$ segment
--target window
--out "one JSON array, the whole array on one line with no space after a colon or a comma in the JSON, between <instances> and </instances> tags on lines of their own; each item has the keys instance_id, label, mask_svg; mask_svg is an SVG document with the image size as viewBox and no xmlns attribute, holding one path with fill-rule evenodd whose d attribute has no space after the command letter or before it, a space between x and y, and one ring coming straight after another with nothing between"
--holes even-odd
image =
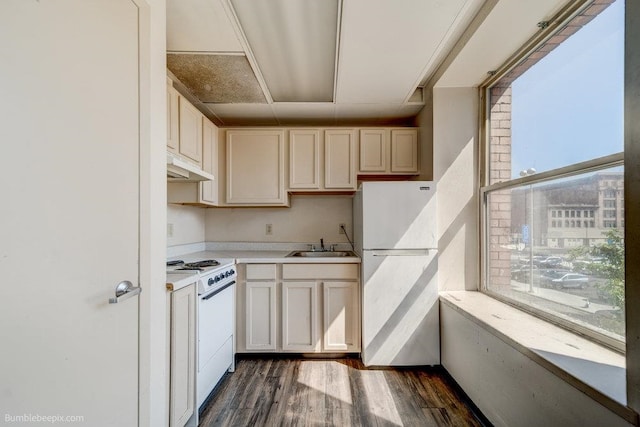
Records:
<instances>
[{"instance_id":1,"label":"window","mask_svg":"<svg viewBox=\"0 0 640 427\"><path fill-rule=\"evenodd\" d=\"M623 139L624 0L617 0L598 9L599 13L587 12L588 4L532 51L521 56L516 65L489 78L485 85L487 134L486 171L482 188L484 231L482 252L483 266L482 290L492 296L620 350L624 351L624 234L615 211L624 186ZM576 277L584 278L577 286ZM490 156L494 149L500 156Z\"/></svg>"}]
</instances>

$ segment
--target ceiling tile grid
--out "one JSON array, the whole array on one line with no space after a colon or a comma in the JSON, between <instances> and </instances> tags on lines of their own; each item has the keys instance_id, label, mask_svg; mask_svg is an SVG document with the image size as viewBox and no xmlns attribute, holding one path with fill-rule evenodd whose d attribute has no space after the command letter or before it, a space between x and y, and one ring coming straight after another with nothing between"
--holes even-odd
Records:
<instances>
[{"instance_id":1,"label":"ceiling tile grid","mask_svg":"<svg viewBox=\"0 0 640 427\"><path fill-rule=\"evenodd\" d=\"M346 124L411 122L423 106L417 88L432 74L471 20L483 0L405 0L390 2L362 0L167 0L167 24L168 68L190 92L226 125Z\"/></svg>"}]
</instances>

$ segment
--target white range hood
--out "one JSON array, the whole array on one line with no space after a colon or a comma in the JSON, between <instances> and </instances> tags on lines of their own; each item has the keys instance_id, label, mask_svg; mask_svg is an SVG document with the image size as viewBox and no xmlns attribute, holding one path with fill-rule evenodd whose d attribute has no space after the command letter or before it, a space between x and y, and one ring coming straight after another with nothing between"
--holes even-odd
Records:
<instances>
[{"instance_id":1,"label":"white range hood","mask_svg":"<svg viewBox=\"0 0 640 427\"><path fill-rule=\"evenodd\" d=\"M184 160L177 157L170 153L167 153L167 180L170 182L197 182L202 181L215 180L215 177L211 174Z\"/></svg>"}]
</instances>

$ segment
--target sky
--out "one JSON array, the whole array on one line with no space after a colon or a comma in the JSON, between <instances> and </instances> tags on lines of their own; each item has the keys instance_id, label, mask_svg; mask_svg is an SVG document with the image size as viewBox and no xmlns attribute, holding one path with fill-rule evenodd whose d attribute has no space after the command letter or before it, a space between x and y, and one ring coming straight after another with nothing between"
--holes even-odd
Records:
<instances>
[{"instance_id":1,"label":"sky","mask_svg":"<svg viewBox=\"0 0 640 427\"><path fill-rule=\"evenodd\" d=\"M623 151L624 8L624 1L618 0L516 80L512 86L512 165L513 177L518 177L522 169L534 168L540 172Z\"/></svg>"}]
</instances>

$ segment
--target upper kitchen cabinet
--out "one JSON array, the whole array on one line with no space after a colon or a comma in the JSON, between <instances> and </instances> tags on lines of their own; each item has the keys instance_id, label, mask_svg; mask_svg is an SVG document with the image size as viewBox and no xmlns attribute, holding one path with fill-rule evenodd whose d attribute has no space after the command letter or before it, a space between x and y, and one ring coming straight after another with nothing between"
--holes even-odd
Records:
<instances>
[{"instance_id":1,"label":"upper kitchen cabinet","mask_svg":"<svg viewBox=\"0 0 640 427\"><path fill-rule=\"evenodd\" d=\"M220 205L220 195L219 183L220 179L219 167L220 147L218 139L219 130L215 125L206 118L203 117L201 122L202 152L202 170L215 177L215 181L210 180L198 182L168 182L167 187L167 202L174 203L207 207Z\"/></svg>"},{"instance_id":2,"label":"upper kitchen cabinet","mask_svg":"<svg viewBox=\"0 0 640 427\"><path fill-rule=\"evenodd\" d=\"M285 189L284 175L285 167L285 151L284 130L256 129L228 129L226 133L226 172L227 183L226 202L231 205L254 206L288 206L288 196Z\"/></svg>"},{"instance_id":3,"label":"upper kitchen cabinet","mask_svg":"<svg viewBox=\"0 0 640 427\"><path fill-rule=\"evenodd\" d=\"M359 154L359 173L383 173L387 172L387 161L388 143L387 130L383 129L360 129Z\"/></svg>"},{"instance_id":4,"label":"upper kitchen cabinet","mask_svg":"<svg viewBox=\"0 0 640 427\"><path fill-rule=\"evenodd\" d=\"M355 181L354 132L349 129L312 129L303 128L289 130L289 192L329 192L333 193L347 191L351 192L355 190Z\"/></svg>"},{"instance_id":5,"label":"upper kitchen cabinet","mask_svg":"<svg viewBox=\"0 0 640 427\"><path fill-rule=\"evenodd\" d=\"M333 129L325 131L324 140L325 145L324 149L325 159L324 169L325 173L324 182L324 188L334 190L356 190L357 183L356 178L355 143L355 132L351 129Z\"/></svg>"},{"instance_id":6,"label":"upper kitchen cabinet","mask_svg":"<svg viewBox=\"0 0 640 427\"><path fill-rule=\"evenodd\" d=\"M197 109L174 88L171 80L167 78L167 150L194 164L202 168L202 130L203 116L201 112Z\"/></svg>"},{"instance_id":7,"label":"upper kitchen cabinet","mask_svg":"<svg viewBox=\"0 0 640 427\"><path fill-rule=\"evenodd\" d=\"M391 162L390 173L400 173L411 174L418 173L418 129L391 129Z\"/></svg>"},{"instance_id":8,"label":"upper kitchen cabinet","mask_svg":"<svg viewBox=\"0 0 640 427\"><path fill-rule=\"evenodd\" d=\"M178 155L179 149L179 94L175 88L174 88L170 79L168 79L167 84L167 150Z\"/></svg>"},{"instance_id":9,"label":"upper kitchen cabinet","mask_svg":"<svg viewBox=\"0 0 640 427\"><path fill-rule=\"evenodd\" d=\"M218 127L205 118L203 118L202 125L202 135L203 157L202 166L204 171L209 173L216 177L219 177L218 168L218 154L219 150L218 141ZM210 181L204 181L199 184L200 201L205 204L218 205L218 186L216 182Z\"/></svg>"},{"instance_id":10,"label":"upper kitchen cabinet","mask_svg":"<svg viewBox=\"0 0 640 427\"><path fill-rule=\"evenodd\" d=\"M419 173L418 158L418 128L400 128L386 129L360 129L358 174L363 175L414 175Z\"/></svg>"},{"instance_id":11,"label":"upper kitchen cabinet","mask_svg":"<svg viewBox=\"0 0 640 427\"><path fill-rule=\"evenodd\" d=\"M181 95L179 98L179 154L191 160L199 166L202 166L202 113L198 110Z\"/></svg>"},{"instance_id":12,"label":"upper kitchen cabinet","mask_svg":"<svg viewBox=\"0 0 640 427\"><path fill-rule=\"evenodd\" d=\"M290 155L289 172L289 188L294 191L299 190L319 190L321 187L320 178L321 152L320 148L321 144L320 135L321 131L316 129L297 129L289 131L289 151Z\"/></svg>"}]
</instances>

